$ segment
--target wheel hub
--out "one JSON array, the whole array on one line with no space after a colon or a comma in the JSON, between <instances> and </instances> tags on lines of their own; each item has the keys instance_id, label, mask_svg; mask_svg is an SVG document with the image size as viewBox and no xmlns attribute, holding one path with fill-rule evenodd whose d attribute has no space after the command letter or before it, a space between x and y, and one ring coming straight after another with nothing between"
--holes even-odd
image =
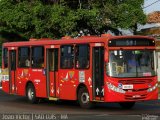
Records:
<instances>
[{"instance_id":1,"label":"wheel hub","mask_svg":"<svg viewBox=\"0 0 160 120\"><path fill-rule=\"evenodd\" d=\"M28 91L28 97L31 101L32 100L34 96L34 92L30 89Z\"/></svg>"},{"instance_id":2,"label":"wheel hub","mask_svg":"<svg viewBox=\"0 0 160 120\"><path fill-rule=\"evenodd\" d=\"M88 103L89 101L89 97L88 93L82 93L81 100L84 104Z\"/></svg>"}]
</instances>

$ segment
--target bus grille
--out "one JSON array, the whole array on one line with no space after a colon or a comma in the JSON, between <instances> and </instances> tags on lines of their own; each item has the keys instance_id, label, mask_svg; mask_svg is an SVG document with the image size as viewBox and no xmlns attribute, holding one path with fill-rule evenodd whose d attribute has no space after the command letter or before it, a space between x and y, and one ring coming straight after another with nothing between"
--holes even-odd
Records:
<instances>
[{"instance_id":1,"label":"bus grille","mask_svg":"<svg viewBox=\"0 0 160 120\"><path fill-rule=\"evenodd\" d=\"M120 80L119 83L126 84L142 84L151 83L153 81L151 79L148 79L144 80Z\"/></svg>"},{"instance_id":2,"label":"bus grille","mask_svg":"<svg viewBox=\"0 0 160 120\"><path fill-rule=\"evenodd\" d=\"M123 89L123 90L127 92L136 92L145 91L149 89L147 88L143 88L145 89L131 89L133 90Z\"/></svg>"},{"instance_id":3,"label":"bus grille","mask_svg":"<svg viewBox=\"0 0 160 120\"><path fill-rule=\"evenodd\" d=\"M134 95L125 95L125 99L128 100L141 100L146 98L147 96L147 94L143 94L138 96Z\"/></svg>"}]
</instances>

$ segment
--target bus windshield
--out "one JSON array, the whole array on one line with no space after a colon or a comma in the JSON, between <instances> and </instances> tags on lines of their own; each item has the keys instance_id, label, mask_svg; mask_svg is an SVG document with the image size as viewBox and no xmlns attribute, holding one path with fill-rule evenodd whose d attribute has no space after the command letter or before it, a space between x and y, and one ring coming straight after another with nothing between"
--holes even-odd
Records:
<instances>
[{"instance_id":1,"label":"bus windshield","mask_svg":"<svg viewBox=\"0 0 160 120\"><path fill-rule=\"evenodd\" d=\"M142 77L151 76L155 76L156 72L155 70L154 59L154 50L114 50L109 52L109 63L106 64L107 70L107 74L112 77Z\"/></svg>"}]
</instances>

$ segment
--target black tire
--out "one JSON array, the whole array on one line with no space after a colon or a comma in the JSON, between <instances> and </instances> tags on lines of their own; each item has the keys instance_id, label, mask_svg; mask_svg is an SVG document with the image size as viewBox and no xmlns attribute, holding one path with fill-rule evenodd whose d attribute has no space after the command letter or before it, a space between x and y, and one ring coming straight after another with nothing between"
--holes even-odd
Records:
<instances>
[{"instance_id":1,"label":"black tire","mask_svg":"<svg viewBox=\"0 0 160 120\"><path fill-rule=\"evenodd\" d=\"M89 94L88 90L84 87L83 87L79 89L78 94L78 101L81 107L84 108L88 109L93 108L93 104L90 100L89 98Z\"/></svg>"},{"instance_id":2,"label":"black tire","mask_svg":"<svg viewBox=\"0 0 160 120\"><path fill-rule=\"evenodd\" d=\"M119 103L122 108L127 109L131 109L135 104L135 102L121 102Z\"/></svg>"},{"instance_id":3,"label":"black tire","mask_svg":"<svg viewBox=\"0 0 160 120\"><path fill-rule=\"evenodd\" d=\"M38 98L36 97L35 86L34 88L33 84L30 83L27 87L27 93L26 94L29 102L33 104L36 104L38 102Z\"/></svg>"}]
</instances>

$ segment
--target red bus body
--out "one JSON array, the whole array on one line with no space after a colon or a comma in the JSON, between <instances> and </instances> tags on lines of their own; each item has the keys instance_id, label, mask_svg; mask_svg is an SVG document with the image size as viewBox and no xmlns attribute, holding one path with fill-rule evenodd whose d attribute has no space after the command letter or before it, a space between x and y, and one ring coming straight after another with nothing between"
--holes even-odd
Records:
<instances>
[{"instance_id":1,"label":"red bus body","mask_svg":"<svg viewBox=\"0 0 160 120\"><path fill-rule=\"evenodd\" d=\"M3 59L2 69L4 70L3 74L2 85L2 90L7 93L25 96L26 94L28 84L32 83L35 89L37 98L47 98L51 99L53 98L69 100L78 100L78 91L82 86L87 88L89 95L89 100L93 102L131 102L151 100L157 100L158 98L157 78L156 74L152 76L150 72L144 72L143 77L113 77L107 74L108 68L106 67L110 57L109 51L112 51L117 54L115 51L120 50L120 55L122 50L145 50L143 49L151 50L155 51L155 46L149 46L141 45L137 46L127 45L123 46L120 44L119 46L111 45L109 47L109 43L114 39L120 39L127 38L131 39L134 38L138 38L147 39L154 42L154 39L148 37L140 36L104 36L100 37L82 37L74 39L72 38L57 40L39 39L41 40L32 40L24 42L18 42L4 43L2 47L8 50L7 55L6 55L8 59ZM77 52L75 46L84 44L89 46L89 66L85 69L75 69L76 64L75 60L75 56L73 56L73 64L72 68L62 69L60 63L63 49L62 46L70 52L70 48L65 48L65 45L69 45L73 46L73 52ZM43 46L44 50L44 63L42 68L36 68L32 67L31 62L29 67L24 68L19 66L19 47L26 47L30 48L31 55L29 56L32 60L33 49L31 48L37 46ZM55 50L57 54L57 70L50 71L49 62L51 58L50 57ZM8 65L6 67L4 61L7 60ZM147 91L154 86L154 89L149 92ZM126 90L122 90L122 86L126 87ZM115 74L118 76L119 72L118 74L117 69ZM80 51L80 47L76 47L79 49ZM116 69L118 66L116 63ZM100 78L102 80L96 80ZM134 87L130 89L128 87ZM119 90L121 92L115 92ZM118 70L119 71L125 71L123 70ZM95 68L98 66L100 68ZM121 66L120 68L125 68Z\"/></svg>"}]
</instances>

